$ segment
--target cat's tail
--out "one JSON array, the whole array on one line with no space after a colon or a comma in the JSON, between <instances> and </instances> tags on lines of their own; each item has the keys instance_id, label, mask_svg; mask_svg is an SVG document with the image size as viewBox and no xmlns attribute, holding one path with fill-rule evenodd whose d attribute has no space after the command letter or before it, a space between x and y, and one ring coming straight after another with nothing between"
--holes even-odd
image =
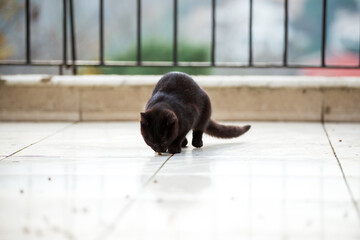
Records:
<instances>
[{"instance_id":1,"label":"cat's tail","mask_svg":"<svg viewBox=\"0 0 360 240\"><path fill-rule=\"evenodd\" d=\"M251 126L249 125L241 126L223 125L218 123L213 120L210 120L206 129L205 128L205 133L211 136L219 138L234 138L239 136L243 134L249 130Z\"/></svg>"}]
</instances>

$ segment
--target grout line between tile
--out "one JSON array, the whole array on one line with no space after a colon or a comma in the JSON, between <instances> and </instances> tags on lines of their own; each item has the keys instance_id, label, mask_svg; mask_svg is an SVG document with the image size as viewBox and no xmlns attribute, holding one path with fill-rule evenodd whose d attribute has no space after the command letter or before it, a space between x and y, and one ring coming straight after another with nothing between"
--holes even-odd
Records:
<instances>
[{"instance_id":1,"label":"grout line between tile","mask_svg":"<svg viewBox=\"0 0 360 240\"><path fill-rule=\"evenodd\" d=\"M111 223L93 240L102 240L107 238L109 234L113 231L116 225L121 219L128 211L138 198L138 197L148 184L154 179L157 174L164 166L168 161L170 158L174 156L174 154L173 154L167 158L161 165L149 178L140 188L135 196L131 198L128 202L120 211Z\"/></svg>"},{"instance_id":2,"label":"grout line between tile","mask_svg":"<svg viewBox=\"0 0 360 240\"><path fill-rule=\"evenodd\" d=\"M75 122L73 122L58 130L38 140L18 150L0 159L0 162L20 152L40 142L50 137L51 137L75 124L79 122L77 121Z\"/></svg>"},{"instance_id":3,"label":"grout line between tile","mask_svg":"<svg viewBox=\"0 0 360 240\"><path fill-rule=\"evenodd\" d=\"M359 222L360 220L360 211L356 201L353 193L347 180L345 173L341 164L340 160L337 155L334 147L331 141L326 128L324 122L321 122L322 126L328 140L329 144L336 159L339 167L341 171L344 181L353 204L358 217Z\"/></svg>"}]
</instances>

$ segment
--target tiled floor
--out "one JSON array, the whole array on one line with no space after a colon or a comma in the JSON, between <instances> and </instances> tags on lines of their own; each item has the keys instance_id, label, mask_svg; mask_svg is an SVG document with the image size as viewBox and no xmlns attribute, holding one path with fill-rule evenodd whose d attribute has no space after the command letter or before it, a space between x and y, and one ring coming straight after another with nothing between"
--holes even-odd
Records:
<instances>
[{"instance_id":1,"label":"tiled floor","mask_svg":"<svg viewBox=\"0 0 360 240\"><path fill-rule=\"evenodd\" d=\"M306 123L284 123L254 122L250 131L240 138L227 140L205 137L203 149L195 149L189 145L181 154L157 156L142 140L137 123L131 122L105 123L0 123L0 240L35 239L158 239L207 239L229 240L234 239L342 239L360 239L360 176L360 124L340 123L336 124Z\"/></svg>"}]
</instances>

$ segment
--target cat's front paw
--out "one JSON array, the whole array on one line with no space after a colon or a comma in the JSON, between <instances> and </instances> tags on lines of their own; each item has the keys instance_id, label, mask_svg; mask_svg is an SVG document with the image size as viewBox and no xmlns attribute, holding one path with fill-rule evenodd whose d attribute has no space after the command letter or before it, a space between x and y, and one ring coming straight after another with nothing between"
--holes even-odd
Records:
<instances>
[{"instance_id":1,"label":"cat's front paw","mask_svg":"<svg viewBox=\"0 0 360 240\"><path fill-rule=\"evenodd\" d=\"M181 147L179 146L171 146L168 148L168 152L172 154L180 153L181 151Z\"/></svg>"}]
</instances>

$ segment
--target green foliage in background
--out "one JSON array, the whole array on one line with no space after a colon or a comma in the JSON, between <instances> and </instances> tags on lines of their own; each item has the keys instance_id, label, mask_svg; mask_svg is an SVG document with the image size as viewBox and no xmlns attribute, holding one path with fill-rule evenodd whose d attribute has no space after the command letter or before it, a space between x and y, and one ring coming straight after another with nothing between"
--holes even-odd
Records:
<instances>
[{"instance_id":1,"label":"green foliage in background","mask_svg":"<svg viewBox=\"0 0 360 240\"><path fill-rule=\"evenodd\" d=\"M85 67L80 69L80 74L111 74L134 75L143 75L148 74L161 75L170 71L180 71L195 75L207 75L211 73L211 68L200 68L178 67L96 67ZM172 62L173 58L173 48L171 44L154 41L149 41L142 44L141 55L142 53L142 61L165 61ZM182 44L178 46L178 61L183 61L206 62L210 60L209 55L209 47L203 46L198 46L187 44ZM136 56L137 52L135 47L134 47L123 53L116 54L110 57L111 60L116 61L136 61Z\"/></svg>"}]
</instances>

